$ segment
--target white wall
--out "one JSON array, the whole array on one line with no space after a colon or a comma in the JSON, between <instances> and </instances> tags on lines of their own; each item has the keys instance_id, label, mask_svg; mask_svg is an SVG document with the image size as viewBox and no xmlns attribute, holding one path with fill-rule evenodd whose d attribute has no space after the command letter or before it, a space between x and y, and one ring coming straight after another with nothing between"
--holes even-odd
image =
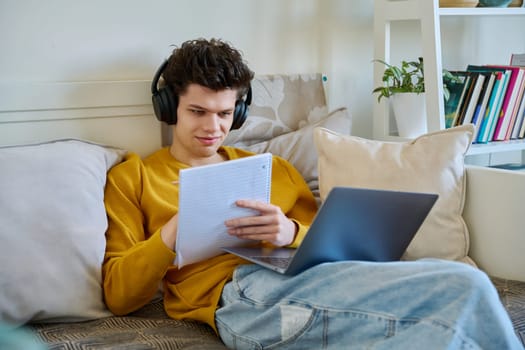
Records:
<instances>
[{"instance_id":1,"label":"white wall","mask_svg":"<svg viewBox=\"0 0 525 350\"><path fill-rule=\"evenodd\" d=\"M15 81L68 81L150 79L163 59L169 55L173 47L188 39L199 37L219 37L229 41L242 50L251 67L257 74L325 72L328 76L330 106L350 105L355 116L354 132L363 135L371 135L371 97L372 3L368 0L163 0L138 1L128 0L93 0L89 1L61 0L0 0L0 83Z\"/></svg>"},{"instance_id":2,"label":"white wall","mask_svg":"<svg viewBox=\"0 0 525 350\"><path fill-rule=\"evenodd\" d=\"M219 37L229 41L242 50L251 67L259 74L325 72L328 76L328 98L331 107L348 106L353 114L353 134L370 138L372 134L372 105L376 99L372 96L373 22L373 0L367 0L125 0L0 0L0 83L31 81L139 80L150 79L161 61L170 54L172 47L188 39L199 37ZM525 52L525 38L517 26L509 26L507 32L512 38L504 40L494 33L493 26L507 26L510 19L461 19L453 18L444 20L443 33L453 40L444 41L444 65L452 69L461 69L465 59L475 63L506 63L511 51L507 46L512 44L517 52ZM391 56L411 60L421 53L412 37L417 38L417 23L407 22L393 27L393 34L404 40L397 41L401 48ZM488 39L480 45L470 38L479 31ZM504 47L494 48L494 43L503 43ZM489 54L489 59L480 59L481 55Z\"/></svg>"}]
</instances>

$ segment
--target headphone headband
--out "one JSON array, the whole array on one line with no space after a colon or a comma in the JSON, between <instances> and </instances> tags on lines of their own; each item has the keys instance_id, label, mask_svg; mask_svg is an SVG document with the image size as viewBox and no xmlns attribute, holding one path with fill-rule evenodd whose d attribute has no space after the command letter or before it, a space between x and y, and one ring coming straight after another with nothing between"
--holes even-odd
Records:
<instances>
[{"instance_id":1,"label":"headphone headband","mask_svg":"<svg viewBox=\"0 0 525 350\"><path fill-rule=\"evenodd\" d=\"M153 78L151 86L151 93L153 94L157 94L159 90L158 89L158 85L160 78L168 63L168 60L165 60L157 70Z\"/></svg>"}]
</instances>

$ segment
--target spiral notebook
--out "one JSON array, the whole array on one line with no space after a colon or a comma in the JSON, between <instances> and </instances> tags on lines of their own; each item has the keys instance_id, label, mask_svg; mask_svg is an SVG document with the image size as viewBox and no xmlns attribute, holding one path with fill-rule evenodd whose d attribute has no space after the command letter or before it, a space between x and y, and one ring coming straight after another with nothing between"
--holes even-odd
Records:
<instances>
[{"instance_id":1,"label":"spiral notebook","mask_svg":"<svg viewBox=\"0 0 525 350\"><path fill-rule=\"evenodd\" d=\"M177 239L175 248L176 254L175 263L179 268L224 253L221 248L225 246L232 247L244 245L248 242L229 235L224 222L232 218L246 216L255 214L253 210L236 206L235 201L241 199L252 199L269 203L270 199L272 163L272 155L268 153L246 157L214 164L189 168L181 170L179 174L179 210Z\"/></svg>"}]
</instances>

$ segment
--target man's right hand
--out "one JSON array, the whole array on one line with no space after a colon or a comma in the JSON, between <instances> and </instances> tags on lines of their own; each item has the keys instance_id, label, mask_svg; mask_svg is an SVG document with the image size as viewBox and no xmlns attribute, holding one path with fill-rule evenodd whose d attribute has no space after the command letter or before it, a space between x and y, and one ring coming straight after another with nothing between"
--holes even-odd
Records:
<instances>
[{"instance_id":1,"label":"man's right hand","mask_svg":"<svg viewBox=\"0 0 525 350\"><path fill-rule=\"evenodd\" d=\"M162 228L160 233L163 241L166 246L171 249L174 250L176 241L177 234L178 220L178 214L175 214Z\"/></svg>"}]
</instances>

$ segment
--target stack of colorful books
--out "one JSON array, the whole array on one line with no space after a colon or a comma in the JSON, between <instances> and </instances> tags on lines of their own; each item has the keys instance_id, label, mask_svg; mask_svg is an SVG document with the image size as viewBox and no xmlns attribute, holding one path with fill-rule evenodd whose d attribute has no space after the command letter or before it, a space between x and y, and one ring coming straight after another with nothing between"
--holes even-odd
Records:
<instances>
[{"instance_id":1,"label":"stack of colorful books","mask_svg":"<svg viewBox=\"0 0 525 350\"><path fill-rule=\"evenodd\" d=\"M445 103L445 113L446 127L456 126L471 123L475 125L474 143L485 143L493 141L502 141L525 138L525 66L511 65L468 65L465 71L452 71L458 78L457 82L447 83L450 93L450 97Z\"/></svg>"}]
</instances>

